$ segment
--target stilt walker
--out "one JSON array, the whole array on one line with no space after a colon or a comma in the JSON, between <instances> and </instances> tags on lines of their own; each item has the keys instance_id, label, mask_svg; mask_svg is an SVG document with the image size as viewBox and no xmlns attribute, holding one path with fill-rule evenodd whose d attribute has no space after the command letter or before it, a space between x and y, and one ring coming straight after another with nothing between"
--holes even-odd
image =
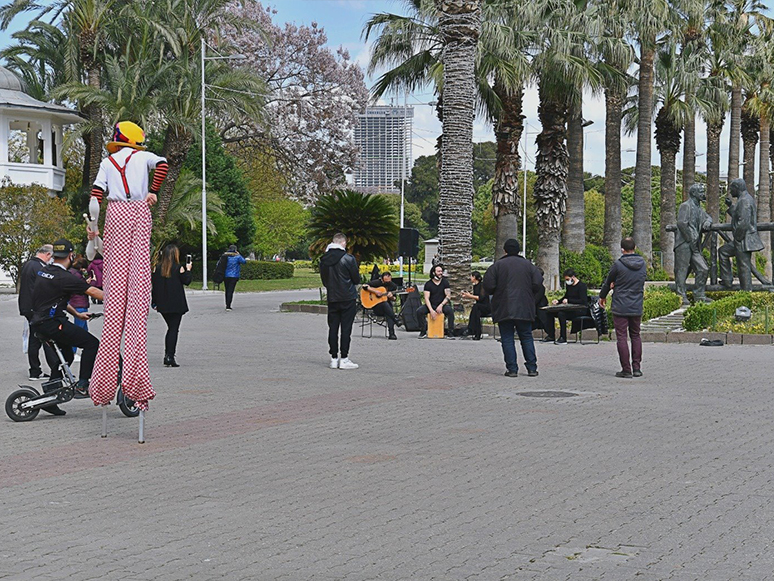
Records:
<instances>
[{"instance_id":1,"label":"stilt walker","mask_svg":"<svg viewBox=\"0 0 774 581\"><path fill-rule=\"evenodd\" d=\"M140 410L140 443L144 442L144 413L148 408L148 402L156 396L150 380L147 356L147 320L151 296L150 240L152 227L151 206L157 202L157 196L168 171L168 165L165 159L145 150L145 133L139 126L131 122L124 121L116 124L112 141L106 145L109 155L101 164L91 194L90 212L92 220L98 219L98 204L106 197L107 203L104 238L104 325L98 353L90 383L90 395L95 406L105 406L113 400L117 390L122 338L124 347L121 385L124 395L134 401ZM99 231L90 227L88 235L91 240L99 235ZM103 411L103 437L106 437L106 419ZM148 185L150 170L154 172L150 189Z\"/></svg>"}]
</instances>

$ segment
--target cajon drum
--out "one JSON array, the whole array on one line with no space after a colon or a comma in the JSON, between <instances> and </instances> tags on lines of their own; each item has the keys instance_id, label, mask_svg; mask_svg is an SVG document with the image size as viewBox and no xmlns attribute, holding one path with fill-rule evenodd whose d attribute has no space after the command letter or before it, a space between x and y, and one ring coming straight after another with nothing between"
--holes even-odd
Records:
<instances>
[{"instance_id":1,"label":"cajon drum","mask_svg":"<svg viewBox=\"0 0 774 581\"><path fill-rule=\"evenodd\" d=\"M445 315L440 315L436 316L435 321L428 313L427 318L427 337L431 339L444 339L444 333Z\"/></svg>"}]
</instances>

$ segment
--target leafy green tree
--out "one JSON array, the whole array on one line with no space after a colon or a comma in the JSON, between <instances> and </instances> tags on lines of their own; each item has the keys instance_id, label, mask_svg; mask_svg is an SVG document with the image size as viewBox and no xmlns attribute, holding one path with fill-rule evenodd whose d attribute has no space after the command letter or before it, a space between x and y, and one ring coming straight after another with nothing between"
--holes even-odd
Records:
<instances>
[{"instance_id":1,"label":"leafy green tree","mask_svg":"<svg viewBox=\"0 0 774 581\"><path fill-rule=\"evenodd\" d=\"M3 218L0 222L0 267L9 272L18 288L18 276L23 264L37 248L66 235L73 224L73 215L65 198L51 197L46 189L39 186L21 186L4 179L0 186L0 214Z\"/></svg>"},{"instance_id":2,"label":"leafy green tree","mask_svg":"<svg viewBox=\"0 0 774 581\"><path fill-rule=\"evenodd\" d=\"M472 251L474 256L485 257L495 257L495 243L497 235L497 225L493 211L492 190L494 183L494 177L490 181L480 186L477 190L474 199L474 205L472 215L473 232Z\"/></svg>"},{"instance_id":3,"label":"leafy green tree","mask_svg":"<svg viewBox=\"0 0 774 581\"><path fill-rule=\"evenodd\" d=\"M207 136L207 172L208 196L211 191L217 194L223 205L223 212L232 219L238 245L242 248L250 247L255 240L256 228L250 190L242 170L238 167L236 158L228 153L224 147L221 139L214 127L208 125L206 130ZM201 180L201 152L200 143L196 142L189 150L184 166Z\"/></svg>"},{"instance_id":4,"label":"leafy green tree","mask_svg":"<svg viewBox=\"0 0 774 581\"><path fill-rule=\"evenodd\" d=\"M415 228L419 231L420 235L423 239L427 239L433 236L427 222L423 219L421 211L417 205L413 203L404 200L404 223L406 228ZM400 196L392 194L381 194L380 197L382 197L391 205L398 216L400 215Z\"/></svg>"},{"instance_id":5,"label":"leafy green tree","mask_svg":"<svg viewBox=\"0 0 774 581\"><path fill-rule=\"evenodd\" d=\"M276 253L283 257L287 250L294 248L305 236L309 212L300 203L280 196L269 199L254 200L256 228L255 242L253 246L256 254L268 259Z\"/></svg>"},{"instance_id":6,"label":"leafy green tree","mask_svg":"<svg viewBox=\"0 0 774 581\"><path fill-rule=\"evenodd\" d=\"M356 258L359 263L376 259L395 256L397 252L399 229L398 218L393 207L383 196L365 194L351 190L341 190L329 195L321 196L311 211L308 232L314 240L310 247L311 254L316 257L322 255L335 234L339 232L344 233L348 239L348 249Z\"/></svg>"}]
</instances>

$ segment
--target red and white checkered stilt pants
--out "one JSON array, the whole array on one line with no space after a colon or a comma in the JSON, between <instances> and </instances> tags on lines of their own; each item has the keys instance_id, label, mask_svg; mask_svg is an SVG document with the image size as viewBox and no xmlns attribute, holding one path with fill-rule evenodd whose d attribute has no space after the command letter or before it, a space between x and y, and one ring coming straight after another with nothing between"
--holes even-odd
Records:
<instances>
[{"instance_id":1,"label":"red and white checkered stilt pants","mask_svg":"<svg viewBox=\"0 0 774 581\"><path fill-rule=\"evenodd\" d=\"M95 405L103 405L111 402L116 394L122 334L124 339L123 367L121 384L125 395L136 402L139 408L148 410L148 401L156 395L151 385L147 356L147 321L151 296L150 242L152 219L149 206L143 201L110 201L107 208L104 232L104 325L94 369L90 383L90 395Z\"/></svg>"}]
</instances>

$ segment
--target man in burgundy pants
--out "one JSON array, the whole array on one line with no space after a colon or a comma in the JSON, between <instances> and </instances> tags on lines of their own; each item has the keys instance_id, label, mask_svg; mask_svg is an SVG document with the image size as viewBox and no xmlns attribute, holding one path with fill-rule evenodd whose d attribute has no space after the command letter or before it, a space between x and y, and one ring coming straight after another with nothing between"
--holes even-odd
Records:
<instances>
[{"instance_id":1,"label":"man in burgundy pants","mask_svg":"<svg viewBox=\"0 0 774 581\"><path fill-rule=\"evenodd\" d=\"M644 286L647 270L645 259L635 253L635 244L633 238L624 238L621 242L623 256L613 264L600 292L600 303L604 308L607 295L613 290L611 310L613 316L619 357L622 370L616 373L616 377L624 378L641 377L642 345L640 334L640 328L643 309ZM631 342L631 362L627 337L627 331Z\"/></svg>"}]
</instances>

